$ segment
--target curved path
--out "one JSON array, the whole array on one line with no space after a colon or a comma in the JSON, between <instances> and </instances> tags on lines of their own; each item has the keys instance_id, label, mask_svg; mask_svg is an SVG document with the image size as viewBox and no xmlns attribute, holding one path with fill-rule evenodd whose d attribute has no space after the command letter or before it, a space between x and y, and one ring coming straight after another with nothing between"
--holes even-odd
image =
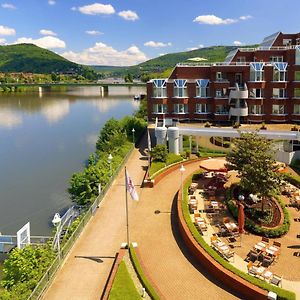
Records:
<instances>
[{"instance_id":1,"label":"curved path","mask_svg":"<svg viewBox=\"0 0 300 300\"><path fill-rule=\"evenodd\" d=\"M206 299L235 299L235 296L224 290L216 283L191 259L189 254L181 243L176 231L176 221L171 213L173 200L180 183L179 173L174 172L164 178L154 189L137 189L140 196L140 202L129 201L131 241L137 241L143 263L155 284L166 299L176 300L208 298ZM122 170L101 204L100 208L86 227L81 236L76 242L65 263L47 292L43 299L70 299L74 300L99 299L112 265L114 255L118 251L120 244L126 240L124 180L124 171ZM141 184L144 176L147 159L143 151L135 148L127 164L127 169L135 184ZM186 167L185 177L198 168L198 162ZM161 210L160 214L155 214L154 210ZM92 258L101 258L98 261ZM143 144L147 144L144 139Z\"/></svg>"}]
</instances>

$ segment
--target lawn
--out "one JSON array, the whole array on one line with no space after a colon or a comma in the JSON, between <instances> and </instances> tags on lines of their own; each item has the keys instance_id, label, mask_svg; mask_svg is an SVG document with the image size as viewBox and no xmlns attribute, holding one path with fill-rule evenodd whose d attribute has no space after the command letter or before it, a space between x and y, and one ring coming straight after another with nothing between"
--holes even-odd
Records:
<instances>
[{"instance_id":1,"label":"lawn","mask_svg":"<svg viewBox=\"0 0 300 300\"><path fill-rule=\"evenodd\" d=\"M184 159L179 155L177 155L173 153L169 153L167 159L166 163L165 163L158 161L153 161L151 164L150 170L149 173L150 177L157 172L167 166L181 161Z\"/></svg>"},{"instance_id":2,"label":"lawn","mask_svg":"<svg viewBox=\"0 0 300 300\"><path fill-rule=\"evenodd\" d=\"M122 261L119 266L111 291L110 290L109 300L130 300L141 299L141 295L140 295L135 287L133 282L128 271L124 261Z\"/></svg>"}]
</instances>

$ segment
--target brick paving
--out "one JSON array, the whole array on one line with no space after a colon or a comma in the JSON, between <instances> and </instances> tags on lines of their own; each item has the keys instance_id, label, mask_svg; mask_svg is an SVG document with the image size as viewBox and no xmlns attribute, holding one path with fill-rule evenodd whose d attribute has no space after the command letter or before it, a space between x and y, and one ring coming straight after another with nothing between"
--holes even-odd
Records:
<instances>
[{"instance_id":1,"label":"brick paving","mask_svg":"<svg viewBox=\"0 0 300 300\"><path fill-rule=\"evenodd\" d=\"M155 284L166 299L210 299L235 299L236 297L225 290L198 265L190 256L178 237L176 229L176 219L172 213L173 198L180 185L180 176L178 170L178 176L173 172L165 178L153 189L137 189L140 196L140 202L129 201L129 214L131 241L137 241L143 263ZM100 208L91 220L69 254L68 258L44 297L48 300L65 299L79 300L90 299L99 299L111 268L114 255L118 251L120 244L126 240L124 180L124 171L121 171L102 203ZM127 164L127 169L135 184L141 184L143 179L147 162L144 152L135 149ZM198 162L186 167L185 177L198 168ZM99 263L92 259L76 258L76 256L100 257L103 262ZM155 210L160 210L160 214L154 214Z\"/></svg>"}]
</instances>

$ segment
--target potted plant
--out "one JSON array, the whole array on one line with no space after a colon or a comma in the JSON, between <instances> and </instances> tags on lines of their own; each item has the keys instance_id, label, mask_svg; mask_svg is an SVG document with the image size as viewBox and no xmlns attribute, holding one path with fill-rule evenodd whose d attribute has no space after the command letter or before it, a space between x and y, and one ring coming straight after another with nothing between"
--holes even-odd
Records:
<instances>
[{"instance_id":1,"label":"potted plant","mask_svg":"<svg viewBox=\"0 0 300 300\"><path fill-rule=\"evenodd\" d=\"M206 122L204 125L204 127L208 128L212 126L211 125L209 122Z\"/></svg>"},{"instance_id":2,"label":"potted plant","mask_svg":"<svg viewBox=\"0 0 300 300\"><path fill-rule=\"evenodd\" d=\"M260 129L262 130L266 130L267 128L264 121L263 123L262 121Z\"/></svg>"}]
</instances>

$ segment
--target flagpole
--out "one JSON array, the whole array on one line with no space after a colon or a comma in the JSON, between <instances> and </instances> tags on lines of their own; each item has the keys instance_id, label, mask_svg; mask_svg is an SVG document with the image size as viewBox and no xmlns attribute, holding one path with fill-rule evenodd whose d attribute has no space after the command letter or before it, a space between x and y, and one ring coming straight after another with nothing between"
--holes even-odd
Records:
<instances>
[{"instance_id":1,"label":"flagpole","mask_svg":"<svg viewBox=\"0 0 300 300\"><path fill-rule=\"evenodd\" d=\"M126 219L127 235L127 247L129 250L129 226L128 209L128 191L127 187L128 183L126 167L125 165L125 191L126 197L125 195L126 203Z\"/></svg>"}]
</instances>

